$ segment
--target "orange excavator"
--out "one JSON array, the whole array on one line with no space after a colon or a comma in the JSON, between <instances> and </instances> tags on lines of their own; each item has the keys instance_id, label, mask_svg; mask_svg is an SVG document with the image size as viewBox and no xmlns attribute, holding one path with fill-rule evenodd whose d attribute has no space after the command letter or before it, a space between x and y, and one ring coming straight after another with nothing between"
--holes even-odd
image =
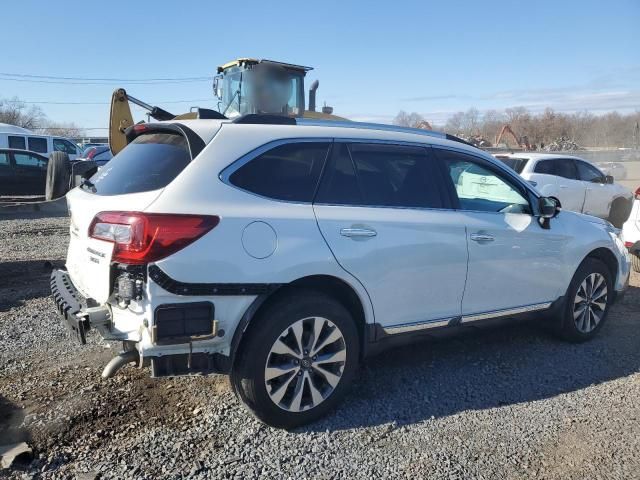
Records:
<instances>
[{"instance_id":1,"label":"orange excavator","mask_svg":"<svg viewBox=\"0 0 640 480\"><path fill-rule=\"evenodd\" d=\"M528 136L523 136L519 138L514 132L509 124L504 124L495 139L494 146L498 147L505 136L506 135L510 136L516 145L520 148L524 150L533 150L533 149L528 140Z\"/></svg>"}]
</instances>

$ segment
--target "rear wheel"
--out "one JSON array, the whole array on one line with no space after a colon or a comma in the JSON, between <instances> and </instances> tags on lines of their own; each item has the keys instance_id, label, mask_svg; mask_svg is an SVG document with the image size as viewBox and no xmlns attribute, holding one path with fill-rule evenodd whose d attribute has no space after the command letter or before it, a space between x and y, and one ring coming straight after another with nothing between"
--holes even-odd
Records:
<instances>
[{"instance_id":1,"label":"rear wheel","mask_svg":"<svg viewBox=\"0 0 640 480\"><path fill-rule=\"evenodd\" d=\"M50 156L48 161L47 170L45 190L45 196L46 200L53 200L63 196L67 193L69 187L71 168L69 158L67 154L63 152L53 152Z\"/></svg>"},{"instance_id":2,"label":"rear wheel","mask_svg":"<svg viewBox=\"0 0 640 480\"><path fill-rule=\"evenodd\" d=\"M357 329L351 316L342 304L321 293L306 291L297 291L290 295L272 304L257 318L242 345L237 362L231 373L231 381L235 391L245 405L262 421L274 427L290 428L310 422L326 414L340 402L353 378L359 360L359 343Z\"/></svg>"},{"instance_id":3,"label":"rear wheel","mask_svg":"<svg viewBox=\"0 0 640 480\"><path fill-rule=\"evenodd\" d=\"M586 258L575 273L567 292L565 306L560 319L560 330L562 337L569 341L578 342L588 340L596 334L605 322L612 299L613 290L612 277L611 273L604 263L594 258Z\"/></svg>"}]
</instances>

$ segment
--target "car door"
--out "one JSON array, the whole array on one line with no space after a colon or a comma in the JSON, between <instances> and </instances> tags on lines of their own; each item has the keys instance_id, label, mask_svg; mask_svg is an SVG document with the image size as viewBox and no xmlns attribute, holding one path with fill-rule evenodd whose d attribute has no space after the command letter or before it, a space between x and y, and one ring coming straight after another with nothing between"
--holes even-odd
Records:
<instances>
[{"instance_id":1,"label":"car door","mask_svg":"<svg viewBox=\"0 0 640 480\"><path fill-rule=\"evenodd\" d=\"M14 170L11 160L10 153L7 151L0 151L0 195L8 195L15 194L16 182Z\"/></svg>"},{"instance_id":2,"label":"car door","mask_svg":"<svg viewBox=\"0 0 640 480\"><path fill-rule=\"evenodd\" d=\"M563 294L563 254L569 239L558 222L550 229L544 229L533 214L532 194L517 177L496 166L487 160L465 152L434 147L439 159L443 162L449 178L449 185L458 201L462 222L466 229L469 255L467 279L461 310L464 321L485 313L515 309L536 309L556 299Z\"/></svg>"},{"instance_id":3,"label":"car door","mask_svg":"<svg viewBox=\"0 0 640 480\"><path fill-rule=\"evenodd\" d=\"M320 230L339 264L360 281L368 293L373 305L376 322L395 333L408 326L432 322L431 325L447 324L450 319L459 317L467 265L467 248L461 213L448 209L449 199L442 180L442 171L437 169L429 149L422 147L373 143L348 143L336 140L314 203L314 210Z\"/></svg>"},{"instance_id":4,"label":"car door","mask_svg":"<svg viewBox=\"0 0 640 480\"><path fill-rule=\"evenodd\" d=\"M47 160L45 157L39 156L26 152L14 152L13 157L14 157L16 177L21 184L20 192L17 194L28 195L44 195L45 191Z\"/></svg>"},{"instance_id":5,"label":"car door","mask_svg":"<svg viewBox=\"0 0 640 480\"><path fill-rule=\"evenodd\" d=\"M577 168L580 180L584 183L586 192L583 210L584 213L604 218L608 217L613 194L611 184L605 183L605 176L601 171L594 166L584 161L576 159L575 161Z\"/></svg>"},{"instance_id":6,"label":"car door","mask_svg":"<svg viewBox=\"0 0 640 480\"><path fill-rule=\"evenodd\" d=\"M534 167L534 172L540 174L554 175L556 179L556 187L555 191L548 191L544 189L539 189L543 195L549 196L553 196L559 199L563 208L571 211L582 212L586 191L584 183L579 180L576 167L572 158L554 158L539 160Z\"/></svg>"}]
</instances>

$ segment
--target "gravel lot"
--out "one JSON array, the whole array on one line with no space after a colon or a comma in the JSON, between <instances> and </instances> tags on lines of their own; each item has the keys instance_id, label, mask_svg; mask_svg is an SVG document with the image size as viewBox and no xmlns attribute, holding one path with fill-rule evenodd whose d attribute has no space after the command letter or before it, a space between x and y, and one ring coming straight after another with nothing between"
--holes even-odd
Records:
<instances>
[{"instance_id":1,"label":"gravel lot","mask_svg":"<svg viewBox=\"0 0 640 480\"><path fill-rule=\"evenodd\" d=\"M0 477L17 478L381 478L640 478L640 276L634 275L628 296L614 308L598 339L583 345L564 344L534 325L518 325L449 340L390 351L368 362L342 408L330 417L293 433L267 428L245 412L232 395L225 377L197 377L151 380L148 371L127 367L109 381L99 378L102 367L119 349L91 336L87 346L71 344L48 297L48 275L51 267L63 264L67 239L67 218L0 220L0 444L25 439L34 450L33 460L0 472Z\"/></svg>"}]
</instances>

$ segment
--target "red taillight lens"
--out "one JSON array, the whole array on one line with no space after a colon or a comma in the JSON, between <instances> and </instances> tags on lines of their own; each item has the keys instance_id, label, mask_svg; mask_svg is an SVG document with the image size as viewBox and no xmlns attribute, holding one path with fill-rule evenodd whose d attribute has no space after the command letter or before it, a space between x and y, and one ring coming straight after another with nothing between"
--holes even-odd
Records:
<instances>
[{"instance_id":1,"label":"red taillight lens","mask_svg":"<svg viewBox=\"0 0 640 480\"><path fill-rule=\"evenodd\" d=\"M86 158L89 160L91 160L96 154L97 149L95 147L91 149L90 149L88 153L87 154Z\"/></svg>"},{"instance_id":2,"label":"red taillight lens","mask_svg":"<svg viewBox=\"0 0 640 480\"><path fill-rule=\"evenodd\" d=\"M624 243L625 247L629 248L633 246L634 244L633 242L625 241Z\"/></svg>"},{"instance_id":3,"label":"red taillight lens","mask_svg":"<svg viewBox=\"0 0 640 480\"><path fill-rule=\"evenodd\" d=\"M640 201L640 187L638 187L635 191L634 193L635 199L639 199Z\"/></svg>"},{"instance_id":4,"label":"red taillight lens","mask_svg":"<svg viewBox=\"0 0 640 480\"><path fill-rule=\"evenodd\" d=\"M89 237L115 243L112 261L129 264L142 264L152 262L166 257L182 249L204 235L216 226L219 222L219 216L146 213L136 212L101 212L95 216L89 228Z\"/></svg>"}]
</instances>

